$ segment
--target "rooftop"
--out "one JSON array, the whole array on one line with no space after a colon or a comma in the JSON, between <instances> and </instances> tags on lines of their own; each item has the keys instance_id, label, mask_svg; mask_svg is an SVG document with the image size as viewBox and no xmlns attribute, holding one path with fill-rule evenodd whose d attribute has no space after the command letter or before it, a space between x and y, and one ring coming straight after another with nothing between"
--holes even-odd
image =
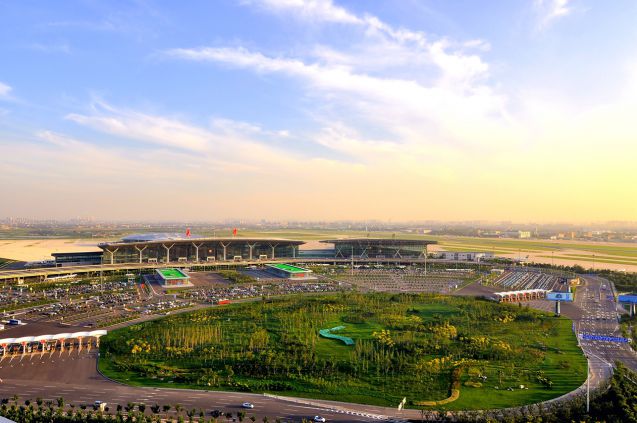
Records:
<instances>
[{"instance_id":1,"label":"rooftop","mask_svg":"<svg viewBox=\"0 0 637 423\"><path fill-rule=\"evenodd\" d=\"M311 272L311 270L291 265L285 264L269 264L266 266L273 268L274 268L285 271L291 273L304 273Z\"/></svg>"},{"instance_id":2,"label":"rooftop","mask_svg":"<svg viewBox=\"0 0 637 423\"><path fill-rule=\"evenodd\" d=\"M111 246L115 247L139 244L183 243L198 242L218 242L231 243L235 242L244 243L266 243L274 246L278 244L297 245L305 244L304 241L284 239L280 238L264 238L242 237L208 237L196 236L186 237L185 234L175 234L156 233L152 234L139 234L127 236L118 241L104 242L97 245L103 249Z\"/></svg>"},{"instance_id":3,"label":"rooftop","mask_svg":"<svg viewBox=\"0 0 637 423\"><path fill-rule=\"evenodd\" d=\"M323 240L319 242L336 244L339 243L372 243L390 245L426 245L437 244L437 241L421 239L393 238L369 238L366 237L362 238L343 238L339 239Z\"/></svg>"},{"instance_id":4,"label":"rooftop","mask_svg":"<svg viewBox=\"0 0 637 423\"><path fill-rule=\"evenodd\" d=\"M189 277L189 276L179 269L173 268L167 268L165 269L157 269L157 272L165 279L184 279Z\"/></svg>"},{"instance_id":5,"label":"rooftop","mask_svg":"<svg viewBox=\"0 0 637 423\"><path fill-rule=\"evenodd\" d=\"M192 235L188 237L183 233L145 233L141 234L133 234L123 237L120 242L125 243L145 242L154 241L186 240L194 238L201 238L200 236Z\"/></svg>"}]
</instances>

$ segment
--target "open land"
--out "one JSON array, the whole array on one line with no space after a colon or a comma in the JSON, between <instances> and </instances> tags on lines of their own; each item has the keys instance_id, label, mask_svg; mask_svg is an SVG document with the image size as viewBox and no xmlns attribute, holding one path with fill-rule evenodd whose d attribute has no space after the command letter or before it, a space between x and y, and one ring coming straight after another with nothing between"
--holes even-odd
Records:
<instances>
[{"instance_id":1,"label":"open land","mask_svg":"<svg viewBox=\"0 0 637 423\"><path fill-rule=\"evenodd\" d=\"M351 294L287 298L196 311L128 327L112 332L103 339L100 369L109 376L133 385L165 386L250 392L269 392L281 395L316 398L390 406L407 397L411 407L426 401L444 400L459 388L460 398L445 405L449 409L481 409L528 404L553 398L576 389L585 380L586 362L580 351L568 320L554 318L530 309L467 298L427 295ZM344 326L337 334L355 340L355 345L349 346L338 340L319 337L319 330Z\"/></svg>"}]
</instances>

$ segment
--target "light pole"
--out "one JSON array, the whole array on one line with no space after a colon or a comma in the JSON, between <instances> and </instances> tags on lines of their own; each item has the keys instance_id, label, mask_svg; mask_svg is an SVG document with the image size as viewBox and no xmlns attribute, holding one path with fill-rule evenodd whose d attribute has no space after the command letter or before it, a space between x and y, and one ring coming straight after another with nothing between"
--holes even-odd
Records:
<instances>
[{"instance_id":1,"label":"light pole","mask_svg":"<svg viewBox=\"0 0 637 423\"><path fill-rule=\"evenodd\" d=\"M586 402L586 410L587 414L589 413L590 409L590 363L588 355L586 356L587 360L587 378L586 397L587 395Z\"/></svg>"}]
</instances>

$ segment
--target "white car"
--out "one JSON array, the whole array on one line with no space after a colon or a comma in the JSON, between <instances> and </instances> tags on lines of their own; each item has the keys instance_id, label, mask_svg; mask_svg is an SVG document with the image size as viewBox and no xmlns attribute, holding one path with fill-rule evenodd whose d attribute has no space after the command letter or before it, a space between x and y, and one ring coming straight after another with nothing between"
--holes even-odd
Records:
<instances>
[{"instance_id":1,"label":"white car","mask_svg":"<svg viewBox=\"0 0 637 423\"><path fill-rule=\"evenodd\" d=\"M326 419L324 417L320 416L314 416L313 421L317 423L325 423L326 421Z\"/></svg>"},{"instance_id":2,"label":"white car","mask_svg":"<svg viewBox=\"0 0 637 423\"><path fill-rule=\"evenodd\" d=\"M242 407L248 409L252 409L254 408L254 404L253 404L249 402L244 402L242 405Z\"/></svg>"}]
</instances>

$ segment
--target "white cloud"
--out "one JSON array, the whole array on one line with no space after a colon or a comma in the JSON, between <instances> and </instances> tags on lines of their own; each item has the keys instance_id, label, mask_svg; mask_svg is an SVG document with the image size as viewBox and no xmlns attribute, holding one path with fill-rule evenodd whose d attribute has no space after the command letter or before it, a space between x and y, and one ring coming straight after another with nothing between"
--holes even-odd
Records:
<instances>
[{"instance_id":1,"label":"white cloud","mask_svg":"<svg viewBox=\"0 0 637 423\"><path fill-rule=\"evenodd\" d=\"M346 9L336 5L330 0L251 0L251 4L255 3L269 11L286 12L298 18L320 22L343 23L363 27L365 31L365 36L369 41L362 55L353 56L323 47L314 50L324 59L351 64L356 63L358 67L372 60L390 67L402 64L421 64L423 59L436 65L445 74L445 78L463 81L480 76L486 76L489 67L478 55L467 55L464 50L469 49L488 51L490 47L485 41L477 39L470 40L463 43L453 43L446 39L435 40L428 37L424 32L395 27L384 22L377 17L367 14L360 16L350 12Z\"/></svg>"},{"instance_id":2,"label":"white cloud","mask_svg":"<svg viewBox=\"0 0 637 423\"><path fill-rule=\"evenodd\" d=\"M331 121L335 116L316 116L316 111L324 108L318 113L349 113L394 136L386 141L404 145L410 142L429 145L450 142L477 143L481 138L472 134L476 129L497 128L496 135L487 140L487 144L501 144L505 136L508 116L505 111L506 98L484 82L489 78L489 65L476 53L488 51L489 43L474 39L462 43L444 38L431 39L423 32L394 27L371 15L357 15L327 0L253 0L249 2L271 12L291 14L300 19L322 22L347 24L361 29L358 39L352 39L346 47L335 48L331 46L319 45L309 49L311 58L271 56L239 47L210 47L173 49L164 52L165 56L195 61L220 63L261 73L281 74L298 79L307 84L310 95L322 97L323 103L312 112L318 120ZM501 120L505 121L505 129L497 129Z\"/></svg>"},{"instance_id":3,"label":"white cloud","mask_svg":"<svg viewBox=\"0 0 637 423\"><path fill-rule=\"evenodd\" d=\"M56 53L71 54L71 47L66 43L32 43L27 46L29 49L46 53Z\"/></svg>"},{"instance_id":4,"label":"white cloud","mask_svg":"<svg viewBox=\"0 0 637 423\"><path fill-rule=\"evenodd\" d=\"M117 136L160 145L194 151L205 151L214 140L214 136L206 131L171 118L151 115L134 111L117 109L102 102L95 102L93 106L94 113L89 115L74 113L65 116L69 120Z\"/></svg>"},{"instance_id":5,"label":"white cloud","mask_svg":"<svg viewBox=\"0 0 637 423\"><path fill-rule=\"evenodd\" d=\"M2 82L0 82L0 98L7 98L11 95L10 94L12 88L8 85Z\"/></svg>"},{"instance_id":6,"label":"white cloud","mask_svg":"<svg viewBox=\"0 0 637 423\"><path fill-rule=\"evenodd\" d=\"M276 12L287 12L291 11L303 18L314 21L321 22L343 23L350 24L362 24L363 20L341 7L334 5L331 0L246 0L244 4L254 4L269 11Z\"/></svg>"},{"instance_id":7,"label":"white cloud","mask_svg":"<svg viewBox=\"0 0 637 423\"><path fill-rule=\"evenodd\" d=\"M66 119L120 139L142 142L138 147L133 143L129 143L130 148L142 147L146 150L143 144L155 144L158 148L150 151L160 151L189 158L184 162L201 169L230 174L244 173L261 175L299 170L298 166L291 164L302 161L324 160L279 147L272 143L273 140L285 140L290 136L289 131L283 130L275 131L265 130L255 124L218 118L212 119L210 127L199 126L174 118L115 107L102 101L96 101L92 105L90 114L69 114ZM40 137L50 142L68 147L74 142L66 138L54 137L47 133L39 133Z\"/></svg>"},{"instance_id":8,"label":"white cloud","mask_svg":"<svg viewBox=\"0 0 637 423\"><path fill-rule=\"evenodd\" d=\"M534 5L539 17L538 28L541 30L547 27L555 21L572 13L573 9L569 6L570 0L535 0Z\"/></svg>"},{"instance_id":9,"label":"white cloud","mask_svg":"<svg viewBox=\"0 0 637 423\"><path fill-rule=\"evenodd\" d=\"M175 49L165 53L169 56L196 61L217 62L236 67L250 69L263 73L279 73L304 80L316 94L325 96L326 101L334 102L341 107L345 107L378 124L383 124L388 131L401 133L408 128L423 128L421 135L425 134L432 123L455 133L461 122L469 130L482 119L489 120L502 118L505 99L485 85L473 85L471 81L484 70L479 61L466 57L444 54L444 44L431 46L436 61L447 70L442 78L432 85L425 85L410 79L386 78L359 73L347 66L309 63L296 59L270 57L241 48L217 48ZM458 84L461 75L464 80Z\"/></svg>"}]
</instances>

